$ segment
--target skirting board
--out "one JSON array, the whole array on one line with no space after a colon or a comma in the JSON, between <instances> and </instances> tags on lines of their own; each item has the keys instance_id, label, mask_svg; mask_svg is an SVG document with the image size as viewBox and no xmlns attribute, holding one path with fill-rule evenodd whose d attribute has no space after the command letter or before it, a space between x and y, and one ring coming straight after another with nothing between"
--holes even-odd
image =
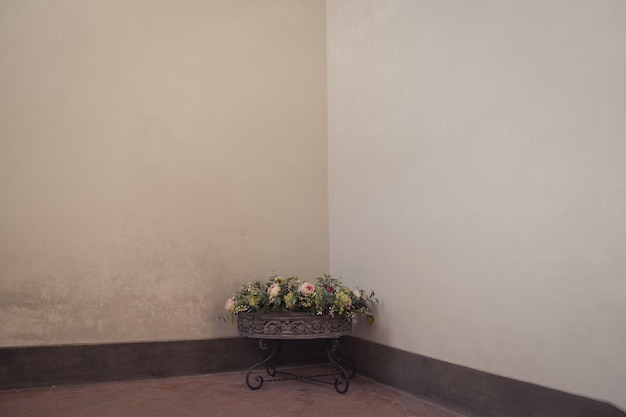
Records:
<instances>
[{"instance_id":1,"label":"skirting board","mask_svg":"<svg viewBox=\"0 0 626 417\"><path fill-rule=\"evenodd\" d=\"M234 337L220 339L80 345L17 347L0 347L0 390L117 380L124 380L222 372L245 371L263 356L256 339ZM626 413L610 403L599 401L437 360L353 337L346 337L344 345L344 352L355 361L358 373L466 415L479 417L625 417ZM325 342L321 340L285 340L278 357L279 365L297 365L325 362Z\"/></svg>"},{"instance_id":2,"label":"skirting board","mask_svg":"<svg viewBox=\"0 0 626 417\"><path fill-rule=\"evenodd\" d=\"M484 417L625 417L626 413L612 404L516 380L495 375L389 347L350 336L344 346L344 351L356 362L357 372L387 385L395 387L419 397L469 416Z\"/></svg>"},{"instance_id":3,"label":"skirting board","mask_svg":"<svg viewBox=\"0 0 626 417\"><path fill-rule=\"evenodd\" d=\"M92 382L163 377L195 374L240 371L248 369L263 355L256 339L235 337L217 339L129 343L12 347L0 347L0 390ZM322 341L287 340L283 342L279 359L281 365L296 365L320 362L325 359L325 346Z\"/></svg>"}]
</instances>

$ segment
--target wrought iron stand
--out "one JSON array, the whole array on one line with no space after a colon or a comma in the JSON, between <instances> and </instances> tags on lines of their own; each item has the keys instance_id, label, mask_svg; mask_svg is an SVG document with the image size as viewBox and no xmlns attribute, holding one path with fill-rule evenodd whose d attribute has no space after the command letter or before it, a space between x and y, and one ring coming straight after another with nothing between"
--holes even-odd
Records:
<instances>
[{"instance_id":1,"label":"wrought iron stand","mask_svg":"<svg viewBox=\"0 0 626 417\"><path fill-rule=\"evenodd\" d=\"M239 313L237 322L239 335L259 339L259 348L263 351L268 351L268 355L249 369L246 375L246 385L253 390L259 389L266 380L262 375L256 375L251 382L253 372L263 368L269 377L266 382L305 379L334 385L337 392L342 394L346 393L349 387L349 380L355 375L355 366L353 361L342 353L340 346L344 336L350 334L352 327L352 321L348 318L338 315L332 316L313 316L309 313ZM327 346L326 351L330 366L335 372L313 375L300 375L276 369L275 358L280 349L283 339L327 339Z\"/></svg>"},{"instance_id":2,"label":"wrought iron stand","mask_svg":"<svg viewBox=\"0 0 626 417\"><path fill-rule=\"evenodd\" d=\"M259 339L259 348L263 351L269 350L267 357L263 358L249 369L246 375L246 383L249 388L253 390L260 389L264 382L272 382L304 379L332 385L334 385L337 392L341 394L345 394L349 387L349 381L354 375L356 370L353 360L341 352L341 348L342 337L328 339L326 351L330 367L336 372L311 375L300 375L289 372L277 370L275 363L276 354L280 351L282 339ZM251 382L251 376L254 371L263 367L269 377L266 381L262 375L257 375L253 378L255 382Z\"/></svg>"}]
</instances>

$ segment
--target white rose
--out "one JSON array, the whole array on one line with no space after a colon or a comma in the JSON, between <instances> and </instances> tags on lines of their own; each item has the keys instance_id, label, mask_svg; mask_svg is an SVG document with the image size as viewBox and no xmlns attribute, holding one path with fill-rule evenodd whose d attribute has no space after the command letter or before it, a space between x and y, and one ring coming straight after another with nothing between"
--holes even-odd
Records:
<instances>
[{"instance_id":1,"label":"white rose","mask_svg":"<svg viewBox=\"0 0 626 417\"><path fill-rule=\"evenodd\" d=\"M272 284L268 289L268 293L271 298L274 298L278 296L280 292L281 288L280 285L276 284Z\"/></svg>"},{"instance_id":2,"label":"white rose","mask_svg":"<svg viewBox=\"0 0 626 417\"><path fill-rule=\"evenodd\" d=\"M234 299L235 298L231 298L227 300L225 304L225 309L229 312L234 312L234 310L236 303Z\"/></svg>"}]
</instances>

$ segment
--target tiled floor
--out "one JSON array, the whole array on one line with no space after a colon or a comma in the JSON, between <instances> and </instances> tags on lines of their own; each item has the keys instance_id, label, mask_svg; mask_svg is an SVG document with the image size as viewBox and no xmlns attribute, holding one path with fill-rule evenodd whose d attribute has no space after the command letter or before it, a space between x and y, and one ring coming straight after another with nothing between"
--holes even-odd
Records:
<instances>
[{"instance_id":1,"label":"tiled floor","mask_svg":"<svg viewBox=\"0 0 626 417\"><path fill-rule=\"evenodd\" d=\"M50 388L0 392L0 416L5 417L157 417L161 416L174 417L220 416L239 417L257 416L264 417L350 416L369 417L460 417L460 415L368 379L357 375L350 382L347 394L338 394L333 386L302 380L266 383L258 390L249 390L245 384L245 373L225 373L133 381L64 386Z\"/></svg>"}]
</instances>

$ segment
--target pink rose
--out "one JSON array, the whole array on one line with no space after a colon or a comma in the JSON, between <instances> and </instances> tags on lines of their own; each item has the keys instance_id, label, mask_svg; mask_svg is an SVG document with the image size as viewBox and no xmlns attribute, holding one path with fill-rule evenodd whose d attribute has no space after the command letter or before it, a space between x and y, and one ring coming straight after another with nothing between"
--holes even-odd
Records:
<instances>
[{"instance_id":1,"label":"pink rose","mask_svg":"<svg viewBox=\"0 0 626 417\"><path fill-rule=\"evenodd\" d=\"M314 294L315 290L315 289L314 285L308 282L304 282L300 287L299 289L302 294L306 296L311 296Z\"/></svg>"},{"instance_id":2,"label":"pink rose","mask_svg":"<svg viewBox=\"0 0 626 417\"><path fill-rule=\"evenodd\" d=\"M268 289L268 293L271 298L275 298L276 297L279 295L281 289L280 285L274 283L273 285L272 283Z\"/></svg>"}]
</instances>

